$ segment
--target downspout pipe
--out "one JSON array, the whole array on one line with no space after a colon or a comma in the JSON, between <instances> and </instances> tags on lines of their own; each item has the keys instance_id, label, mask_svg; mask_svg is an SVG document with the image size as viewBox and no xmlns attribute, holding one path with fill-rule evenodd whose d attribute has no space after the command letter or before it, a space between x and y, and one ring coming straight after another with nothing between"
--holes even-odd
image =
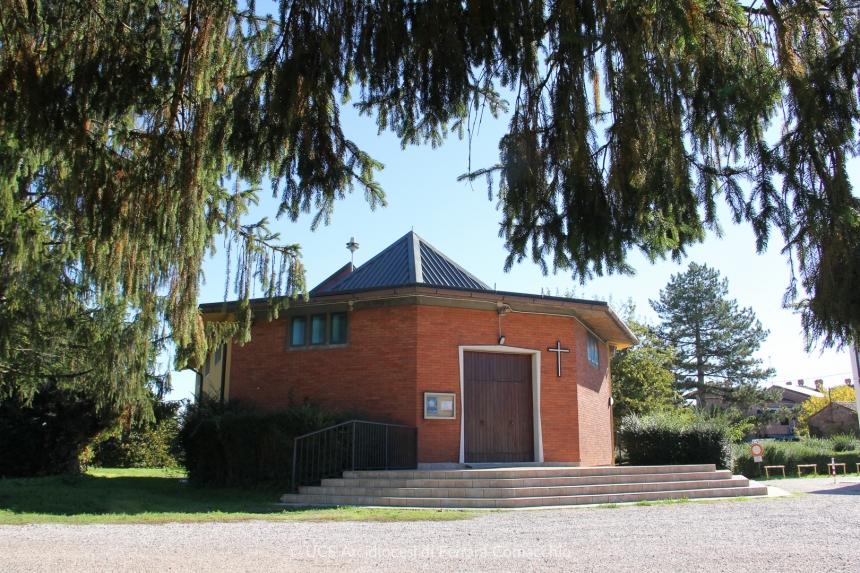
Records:
<instances>
[{"instance_id":1,"label":"downspout pipe","mask_svg":"<svg viewBox=\"0 0 860 573\"><path fill-rule=\"evenodd\" d=\"M855 391L855 398L858 408L858 424L860 424L860 347L853 345L848 347L849 348L853 382ZM858 344L860 344L860 337L858 337Z\"/></svg>"},{"instance_id":2,"label":"downspout pipe","mask_svg":"<svg viewBox=\"0 0 860 573\"><path fill-rule=\"evenodd\" d=\"M227 347L226 343L222 345L222 367L220 387L220 405L223 409L225 402L225 393L226 373L227 351Z\"/></svg>"},{"instance_id":3,"label":"downspout pipe","mask_svg":"<svg viewBox=\"0 0 860 573\"><path fill-rule=\"evenodd\" d=\"M201 372L194 368L186 368L195 373L195 384L194 393L195 401L199 400L198 392L202 394L202 385L203 377Z\"/></svg>"}]
</instances>

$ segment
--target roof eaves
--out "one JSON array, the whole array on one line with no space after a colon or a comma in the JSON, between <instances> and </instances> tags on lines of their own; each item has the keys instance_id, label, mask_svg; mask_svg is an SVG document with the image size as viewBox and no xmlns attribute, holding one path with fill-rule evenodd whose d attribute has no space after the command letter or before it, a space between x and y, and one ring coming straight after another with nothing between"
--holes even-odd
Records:
<instances>
[{"instance_id":1,"label":"roof eaves","mask_svg":"<svg viewBox=\"0 0 860 573\"><path fill-rule=\"evenodd\" d=\"M476 289L459 287L439 287L422 283L402 283L395 285L389 285L382 287L369 287L357 289L329 290L314 294L313 298L325 298L331 296L337 296L377 292L384 293L395 292L399 289L414 287L424 290L437 290L441 289L455 291L459 293L473 293L477 295L487 295L492 294L500 297L502 301L511 300L535 304L562 303L557 306L584 307L599 309L609 306L605 301L578 299L504 291ZM199 309L211 312L216 309L227 308L229 312L235 308L238 301L200 303ZM268 298L257 298L250 301L252 307L267 304Z\"/></svg>"},{"instance_id":2,"label":"roof eaves","mask_svg":"<svg viewBox=\"0 0 860 573\"><path fill-rule=\"evenodd\" d=\"M419 293L442 295L451 295L478 299L490 297L499 302L505 302L546 306L553 306L577 311L592 310L606 313L631 345L639 344L639 340L620 319L612 308L605 301L589 300L511 292L458 287L429 285L422 283L401 283L403 284L334 291L330 290L314 294L309 302L345 301L353 299L360 300L374 294L384 297L391 296L402 296L405 290L412 289ZM231 312L236 308L236 301L229 302L205 303L198 305L202 313ZM264 298L250 300L252 309L264 307L268 300ZM578 316L577 320L588 321L585 317ZM614 339L610 342L623 342Z\"/></svg>"},{"instance_id":3,"label":"roof eaves","mask_svg":"<svg viewBox=\"0 0 860 573\"><path fill-rule=\"evenodd\" d=\"M629 338L633 345L637 345L641 342L638 338L620 318L611 306L607 304L608 309L607 313L613 321L625 335Z\"/></svg>"}]
</instances>

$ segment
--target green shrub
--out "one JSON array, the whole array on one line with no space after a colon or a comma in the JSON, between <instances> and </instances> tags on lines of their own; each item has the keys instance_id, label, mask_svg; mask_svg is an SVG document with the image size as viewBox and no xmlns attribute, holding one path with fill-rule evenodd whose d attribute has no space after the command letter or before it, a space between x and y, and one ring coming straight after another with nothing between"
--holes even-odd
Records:
<instances>
[{"instance_id":1,"label":"green shrub","mask_svg":"<svg viewBox=\"0 0 860 573\"><path fill-rule=\"evenodd\" d=\"M837 463L846 463L846 470L852 472L856 470L856 465L860 460L860 452L857 448L858 444L854 442L854 452L843 449L850 443L841 436L839 440L812 438L804 439L794 442L772 441L764 441L760 442L764 450L761 463L755 462L749 451L749 444L738 444L734 446L734 472L749 477L759 477L764 475L763 465L783 465L788 476L797 475L797 466L805 464L815 464L819 474L827 475L828 471L827 465L834 457Z\"/></svg>"},{"instance_id":2,"label":"green shrub","mask_svg":"<svg viewBox=\"0 0 860 573\"><path fill-rule=\"evenodd\" d=\"M830 441L832 444L832 448L834 452L848 452L860 450L860 441L856 436L849 434L845 434L841 435L835 435L830 437Z\"/></svg>"},{"instance_id":3,"label":"green shrub","mask_svg":"<svg viewBox=\"0 0 860 573\"><path fill-rule=\"evenodd\" d=\"M369 420L364 412L334 410L309 404L281 409L263 410L248 408L237 402L229 402L224 406L205 398L197 404L188 405L180 420L179 440L183 450L189 480L193 485L218 487L233 486L253 487L263 485L286 486L290 484L292 469L293 441L296 437L352 419Z\"/></svg>"},{"instance_id":4,"label":"green shrub","mask_svg":"<svg viewBox=\"0 0 860 573\"><path fill-rule=\"evenodd\" d=\"M34 395L30 404L26 404L20 396L13 396L0 401L0 477L27 477L79 472L80 468L80 457L87 445L100 433L114 424L117 419L108 408L99 409L93 397L83 390L58 388L56 384L49 384Z\"/></svg>"},{"instance_id":5,"label":"green shrub","mask_svg":"<svg viewBox=\"0 0 860 573\"><path fill-rule=\"evenodd\" d=\"M128 423L122 424L107 436L100 437L91 444L88 465L109 468L175 468L183 465L182 452L178 440L179 424L178 413L182 405L181 401L164 402L156 399L153 404L154 421L140 424Z\"/></svg>"},{"instance_id":6,"label":"green shrub","mask_svg":"<svg viewBox=\"0 0 860 573\"><path fill-rule=\"evenodd\" d=\"M661 412L641 416L629 415L623 418L619 431L620 438L631 465L667 465L714 464L719 468L732 468L732 450L731 445L732 427L724 421L698 416L684 412Z\"/></svg>"}]
</instances>

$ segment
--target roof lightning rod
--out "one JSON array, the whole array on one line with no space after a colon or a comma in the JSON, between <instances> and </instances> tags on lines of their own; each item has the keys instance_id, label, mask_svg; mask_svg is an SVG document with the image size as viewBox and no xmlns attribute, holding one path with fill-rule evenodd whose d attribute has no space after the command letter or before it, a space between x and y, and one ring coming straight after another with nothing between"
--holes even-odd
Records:
<instances>
[{"instance_id":1,"label":"roof lightning rod","mask_svg":"<svg viewBox=\"0 0 860 573\"><path fill-rule=\"evenodd\" d=\"M354 268L354 255L355 251L359 249L359 244L356 240L355 237L351 237L349 241L346 246L351 253L351 263Z\"/></svg>"}]
</instances>

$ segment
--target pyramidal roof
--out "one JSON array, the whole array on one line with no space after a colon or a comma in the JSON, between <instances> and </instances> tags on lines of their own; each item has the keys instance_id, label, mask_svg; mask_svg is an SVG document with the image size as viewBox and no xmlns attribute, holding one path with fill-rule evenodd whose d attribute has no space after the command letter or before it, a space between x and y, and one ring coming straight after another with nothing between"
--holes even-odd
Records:
<instances>
[{"instance_id":1,"label":"pyramidal roof","mask_svg":"<svg viewBox=\"0 0 860 573\"><path fill-rule=\"evenodd\" d=\"M409 232L360 267L353 267L350 262L310 291L312 295L326 294L338 292L420 284L430 286L451 287L475 290L491 290L487 285L453 261L414 232Z\"/></svg>"}]
</instances>

